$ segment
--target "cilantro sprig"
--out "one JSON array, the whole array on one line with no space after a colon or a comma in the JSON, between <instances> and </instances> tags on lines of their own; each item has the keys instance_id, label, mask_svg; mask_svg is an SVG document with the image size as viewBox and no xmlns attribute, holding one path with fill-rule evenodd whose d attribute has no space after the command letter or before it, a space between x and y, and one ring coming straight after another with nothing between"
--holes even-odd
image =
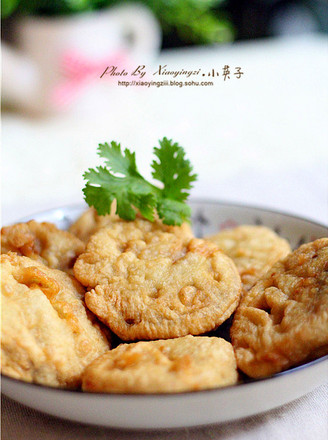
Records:
<instances>
[{"instance_id":1,"label":"cilantro sprig","mask_svg":"<svg viewBox=\"0 0 328 440\"><path fill-rule=\"evenodd\" d=\"M90 168L82 176L87 182L83 190L87 204L94 207L99 215L105 215L110 213L112 202L116 200L116 213L125 220L135 220L137 211L147 220L154 221L156 211L163 223L170 225L180 225L185 221L189 221L191 213L190 207L186 203L193 182L197 179L197 175L192 173L193 167L185 157L184 149L176 143L164 137L159 143L160 147L154 147L154 154L156 158L151 164L153 178L161 183L161 189L145 180L139 172L136 165L135 153L126 148L123 153L120 144L115 142L99 144L98 149L98 155L105 160L105 166L99 166L94 169Z\"/></svg>"}]
</instances>

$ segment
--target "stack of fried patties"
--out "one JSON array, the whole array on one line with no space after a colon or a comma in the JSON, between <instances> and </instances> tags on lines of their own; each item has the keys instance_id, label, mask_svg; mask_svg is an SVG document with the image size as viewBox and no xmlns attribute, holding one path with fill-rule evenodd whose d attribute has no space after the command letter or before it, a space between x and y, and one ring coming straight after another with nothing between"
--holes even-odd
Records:
<instances>
[{"instance_id":1,"label":"stack of fried patties","mask_svg":"<svg viewBox=\"0 0 328 440\"><path fill-rule=\"evenodd\" d=\"M195 238L187 223L180 227L163 225L160 221L150 222L141 218L128 222L113 215L99 216L90 208L71 227L69 232L58 230L53 224L32 222L2 228L2 265L3 328L2 345L2 372L18 379L61 387L82 387L83 391L143 393L191 391L232 385L238 382L237 366L250 377L263 377L326 353L328 345L328 239L321 239L303 246L292 254L288 243L268 228L256 226L241 226L204 240ZM231 331L232 343L212 334L235 313ZM115 341L112 350L108 339Z\"/></svg>"},{"instance_id":2,"label":"stack of fried patties","mask_svg":"<svg viewBox=\"0 0 328 440\"><path fill-rule=\"evenodd\" d=\"M1 259L2 335L1 345L2 361L1 369L3 373L17 379L57 387L78 388L81 384L81 375L87 365L111 347L107 337L110 333L86 307L84 301L85 289L72 275L72 269L76 259L85 249L84 243L70 232L59 230L54 224L31 221L2 228L1 235Z\"/></svg>"}]
</instances>

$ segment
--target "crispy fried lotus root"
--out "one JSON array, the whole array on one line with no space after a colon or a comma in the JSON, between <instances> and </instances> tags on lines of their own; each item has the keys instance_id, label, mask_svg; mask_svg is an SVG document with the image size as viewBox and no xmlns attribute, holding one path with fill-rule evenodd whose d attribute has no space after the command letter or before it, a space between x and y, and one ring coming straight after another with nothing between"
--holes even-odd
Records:
<instances>
[{"instance_id":1,"label":"crispy fried lotus root","mask_svg":"<svg viewBox=\"0 0 328 440\"><path fill-rule=\"evenodd\" d=\"M192 334L197 335L214 329L227 319L237 307L241 292L241 281L237 270L232 260L221 252L213 243L193 238L188 234L183 233L176 226L172 233L164 231L157 224L139 219L132 222L117 222L110 226L103 228L93 235L89 241L86 250L77 260L74 267L75 276L80 282L91 290L87 292L85 298L87 306L115 333L124 340L171 338Z\"/></svg>"},{"instance_id":2,"label":"crispy fried lotus root","mask_svg":"<svg viewBox=\"0 0 328 440\"><path fill-rule=\"evenodd\" d=\"M328 238L322 238L310 243L303 245L284 259L276 263L271 269L244 297L235 315L231 331L231 336L237 359L238 367L249 376L257 378L274 374L292 366L328 353Z\"/></svg>"},{"instance_id":3,"label":"crispy fried lotus root","mask_svg":"<svg viewBox=\"0 0 328 440\"><path fill-rule=\"evenodd\" d=\"M110 226L120 222L123 223L127 223L114 214L116 207L115 203L113 203L110 215L99 216L94 208L90 208L87 210L70 226L69 231L83 241L87 242L94 233L106 226ZM180 227L164 225L161 221L157 220L154 223L154 227L165 232L172 232L178 234L184 234L192 236L192 232L189 224L185 223ZM144 224L147 231L147 223L139 222L137 218L138 227L142 228Z\"/></svg>"},{"instance_id":4,"label":"crispy fried lotus root","mask_svg":"<svg viewBox=\"0 0 328 440\"><path fill-rule=\"evenodd\" d=\"M249 290L272 266L277 261L288 255L291 251L289 243L284 239L278 236L275 232L268 228L263 226L244 225L231 229L227 229L207 238L209 240L213 242L234 261L240 274L243 286L245 290Z\"/></svg>"},{"instance_id":5,"label":"crispy fried lotus root","mask_svg":"<svg viewBox=\"0 0 328 440\"><path fill-rule=\"evenodd\" d=\"M41 263L11 252L5 255L1 255L2 336L1 345L2 363L1 367L2 373L17 379L57 387L77 388L81 382L81 375L86 365L110 348L109 342L95 317L86 309L83 301L84 289L77 281L65 273L54 269L50 269Z\"/></svg>"},{"instance_id":6,"label":"crispy fried lotus root","mask_svg":"<svg viewBox=\"0 0 328 440\"><path fill-rule=\"evenodd\" d=\"M226 386L235 384L238 378L235 357L231 344L223 339L214 337L195 337L189 335L181 338L123 344L101 356L87 367L83 375L83 382L82 387L84 391L120 393L148 393L193 391Z\"/></svg>"},{"instance_id":7,"label":"crispy fried lotus root","mask_svg":"<svg viewBox=\"0 0 328 440\"><path fill-rule=\"evenodd\" d=\"M11 251L15 252L19 255L25 256L43 263L51 268L67 271L69 272L72 268L78 255L83 251L85 246L83 242L69 232L58 229L54 224L45 222L41 223L32 220L26 223L19 223L11 226L3 227L1 231L1 253L7 253Z\"/></svg>"},{"instance_id":8,"label":"crispy fried lotus root","mask_svg":"<svg viewBox=\"0 0 328 440\"><path fill-rule=\"evenodd\" d=\"M99 216L94 208L89 208L70 226L69 231L76 236L82 241L87 242L91 236L98 230L114 221L116 217L114 214L110 214L102 216Z\"/></svg>"}]
</instances>

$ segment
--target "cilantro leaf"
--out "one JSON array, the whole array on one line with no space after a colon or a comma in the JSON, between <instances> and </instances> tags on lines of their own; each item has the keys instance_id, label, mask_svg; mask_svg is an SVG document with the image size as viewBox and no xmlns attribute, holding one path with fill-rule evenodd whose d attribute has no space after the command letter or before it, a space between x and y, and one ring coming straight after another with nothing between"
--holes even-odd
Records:
<instances>
[{"instance_id":1,"label":"cilantro leaf","mask_svg":"<svg viewBox=\"0 0 328 440\"><path fill-rule=\"evenodd\" d=\"M121 145L116 143L115 141L111 141L110 147L107 143L103 144L99 144L98 149L98 155L103 158L108 159L104 161L110 171L111 170L114 173L120 173L124 175L128 174L137 176L137 175L141 177L137 171L136 163L135 158L135 153L132 153L127 149L124 150L124 156L121 150Z\"/></svg>"},{"instance_id":2,"label":"cilantro leaf","mask_svg":"<svg viewBox=\"0 0 328 440\"><path fill-rule=\"evenodd\" d=\"M191 214L191 210L190 206L183 202L170 199L162 199L157 203L157 208L158 214L165 224L170 225L180 225L184 222L189 222Z\"/></svg>"},{"instance_id":3,"label":"cilantro leaf","mask_svg":"<svg viewBox=\"0 0 328 440\"><path fill-rule=\"evenodd\" d=\"M187 199L189 193L182 191L193 188L192 187L191 183L197 179L197 174L191 174L192 168L189 160L185 159L185 153L182 147L164 137L162 141L159 140L160 148L154 148L154 153L160 161L158 162L154 160L152 164L153 171L152 175L155 179L160 181L164 184L163 193L163 197L175 200L183 201Z\"/></svg>"},{"instance_id":4,"label":"cilantro leaf","mask_svg":"<svg viewBox=\"0 0 328 440\"><path fill-rule=\"evenodd\" d=\"M121 165L117 152L117 148L110 149L106 143L104 146L100 144L99 148L103 157L107 157L107 164L113 156L113 165L109 168L119 171L124 177L119 177L114 174L107 168L99 166L94 169L90 169L83 174L84 179L88 181L83 190L85 199L89 206L94 206L99 215L105 215L109 213L112 202L117 199L117 214L122 218L126 220L134 220L136 216L136 211L134 207L138 209L143 216L150 221L154 221L154 210L156 206L156 201L153 195L153 190L150 184L141 177L137 172L135 167L130 168L123 155L121 155ZM132 155L127 157L134 157Z\"/></svg>"},{"instance_id":5,"label":"cilantro leaf","mask_svg":"<svg viewBox=\"0 0 328 440\"><path fill-rule=\"evenodd\" d=\"M111 204L116 200L116 213L125 220L135 220L137 211L147 220L154 221L156 211L165 224L174 225L180 225L190 219L191 211L185 201L189 195L187 191L192 188L192 184L198 176L192 173L192 167L189 160L185 159L185 153L182 147L164 137L159 143L160 147L154 147L154 153L158 159L152 162L152 176L164 185L161 189L153 185L141 176L136 165L135 153L127 149L122 152L121 145L115 142L99 144L98 155L105 159L105 167L99 166L94 169L90 169L84 173L83 177L87 182L83 190L85 199L89 206L94 206L100 216L110 213Z\"/></svg>"},{"instance_id":6,"label":"cilantro leaf","mask_svg":"<svg viewBox=\"0 0 328 440\"><path fill-rule=\"evenodd\" d=\"M108 212L108 206L111 206L115 198L102 187L97 187L90 185L87 183L83 190L85 196L85 200L88 205L94 207L99 215L106 215Z\"/></svg>"}]
</instances>

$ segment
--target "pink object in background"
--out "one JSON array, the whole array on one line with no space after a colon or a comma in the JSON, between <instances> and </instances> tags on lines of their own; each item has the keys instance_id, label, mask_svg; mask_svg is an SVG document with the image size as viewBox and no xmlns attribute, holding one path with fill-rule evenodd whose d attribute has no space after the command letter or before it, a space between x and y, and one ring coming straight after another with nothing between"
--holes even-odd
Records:
<instances>
[{"instance_id":1,"label":"pink object in background","mask_svg":"<svg viewBox=\"0 0 328 440\"><path fill-rule=\"evenodd\" d=\"M94 59L89 58L85 55L75 50L70 50L63 54L59 69L63 77L63 79L54 88L50 94L50 104L56 108L63 109L70 105L75 98L82 92L84 88L90 86L99 80L100 76L107 66L116 66L119 68L125 68L129 65L128 61L128 57L124 51L118 52L115 54L110 54L106 57L95 61ZM106 75L103 80L112 81L115 77Z\"/></svg>"}]
</instances>

